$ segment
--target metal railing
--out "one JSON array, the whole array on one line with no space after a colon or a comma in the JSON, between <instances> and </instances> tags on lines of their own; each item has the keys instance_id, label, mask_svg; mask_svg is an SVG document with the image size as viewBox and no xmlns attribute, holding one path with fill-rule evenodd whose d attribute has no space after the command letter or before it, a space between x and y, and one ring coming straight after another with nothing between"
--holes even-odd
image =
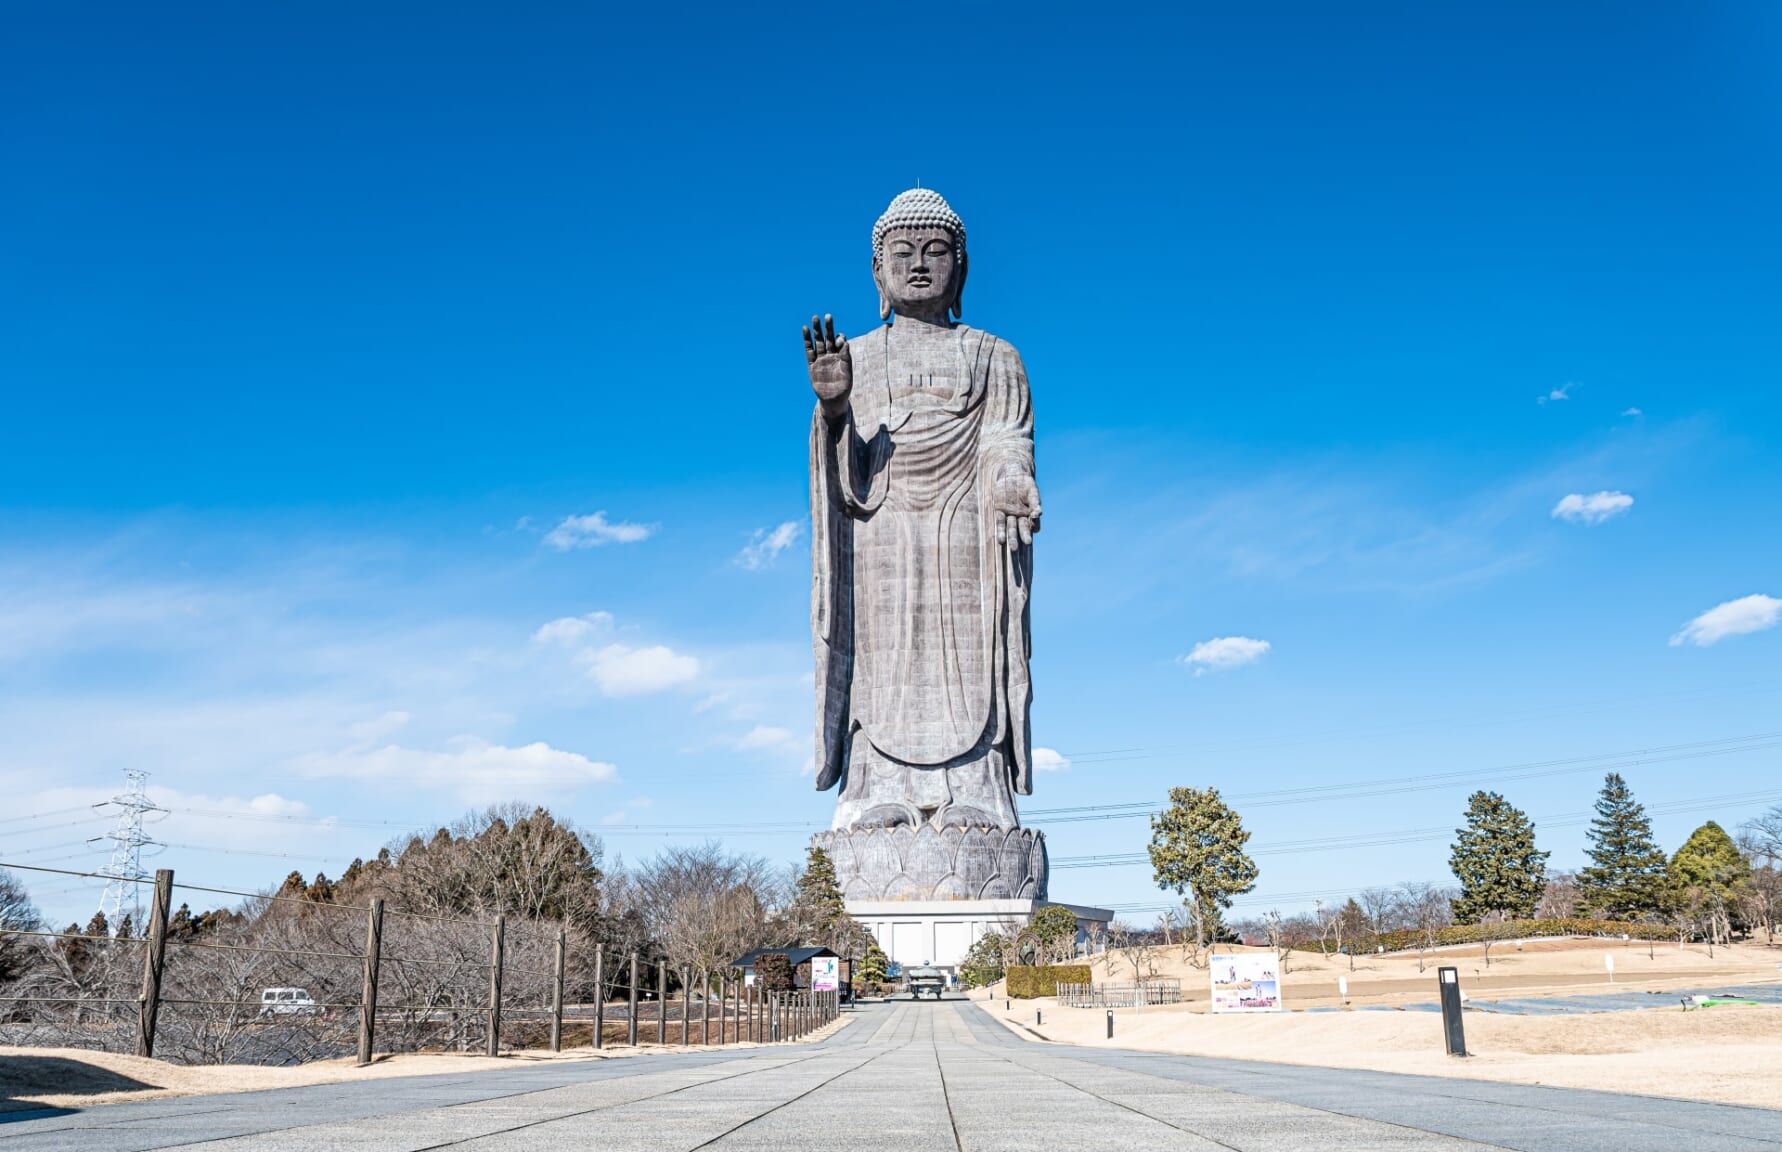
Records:
<instances>
[{"instance_id":1,"label":"metal railing","mask_svg":"<svg viewBox=\"0 0 1782 1152\"><path fill-rule=\"evenodd\" d=\"M1140 1007L1182 1003L1181 981L1175 978L1154 978L1130 983L1076 984L1058 983L1056 990L1056 1002L1063 1007Z\"/></svg>"}]
</instances>

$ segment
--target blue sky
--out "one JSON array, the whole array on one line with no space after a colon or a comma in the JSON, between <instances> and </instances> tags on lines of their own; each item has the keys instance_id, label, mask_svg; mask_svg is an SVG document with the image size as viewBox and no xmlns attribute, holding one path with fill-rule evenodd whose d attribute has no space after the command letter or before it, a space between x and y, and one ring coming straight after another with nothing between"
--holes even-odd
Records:
<instances>
[{"instance_id":1,"label":"blue sky","mask_svg":"<svg viewBox=\"0 0 1782 1152\"><path fill-rule=\"evenodd\" d=\"M1471 786L1494 785L1534 816L1557 866L1579 862L1584 812L1607 766L1626 774L1670 848L1708 816L1731 826L1782 796L1778 740L1736 740L1782 730L1782 582L1778 274L1782 261L1782 17L1765 4L1165 7L1098 21L1065 7L727 11L312 4L297 10L117 7L15 14L0 56L0 788L0 858L82 867L105 823L78 811L141 766L170 815L154 829L182 879L239 887L340 866L394 835L496 799L533 798L601 831L625 858L703 836L791 861L834 803L811 789L805 438L810 405L796 325L820 308L853 333L874 323L868 230L889 197L918 181L947 195L971 229L967 319L1019 346L1033 380L1044 520L1034 597L1036 743L1056 752L1025 811L1152 801L1173 784L1213 785L1241 800L1263 875L1250 912L1373 884L1445 879L1447 839ZM1138 908L1161 900L1143 866L1056 870L1055 898ZM1136 818L1045 823L1054 859L1139 851L1147 830ZM98 893L78 880L37 885L57 919L88 915ZM1449 773L1414 789L1256 794Z\"/></svg>"}]
</instances>

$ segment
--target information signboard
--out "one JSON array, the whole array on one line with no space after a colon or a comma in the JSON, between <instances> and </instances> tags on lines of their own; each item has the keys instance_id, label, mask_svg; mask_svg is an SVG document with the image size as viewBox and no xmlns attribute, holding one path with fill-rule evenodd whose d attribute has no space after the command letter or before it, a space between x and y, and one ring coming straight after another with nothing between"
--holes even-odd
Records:
<instances>
[{"instance_id":1,"label":"information signboard","mask_svg":"<svg viewBox=\"0 0 1782 1152\"><path fill-rule=\"evenodd\" d=\"M1280 967L1278 954L1274 952L1247 952L1212 955L1210 963L1211 1001L1213 1013L1275 1012L1283 1010L1279 974Z\"/></svg>"},{"instance_id":2,"label":"information signboard","mask_svg":"<svg viewBox=\"0 0 1782 1152\"><path fill-rule=\"evenodd\" d=\"M811 988L815 991L836 991L839 986L839 957L813 957L811 961Z\"/></svg>"}]
</instances>

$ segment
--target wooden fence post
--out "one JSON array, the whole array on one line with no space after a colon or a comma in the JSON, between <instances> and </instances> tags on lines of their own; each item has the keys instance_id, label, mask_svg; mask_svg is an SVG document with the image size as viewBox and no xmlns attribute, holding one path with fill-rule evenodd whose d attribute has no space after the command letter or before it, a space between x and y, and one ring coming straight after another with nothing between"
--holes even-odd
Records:
<instances>
[{"instance_id":1,"label":"wooden fence post","mask_svg":"<svg viewBox=\"0 0 1782 1152\"><path fill-rule=\"evenodd\" d=\"M152 1057L153 1053L164 968L166 933L169 918L173 873L172 869L159 869L156 874L148 931L144 939L145 949L142 985L139 999L137 1056Z\"/></svg>"},{"instance_id":2,"label":"wooden fence post","mask_svg":"<svg viewBox=\"0 0 1782 1152\"><path fill-rule=\"evenodd\" d=\"M689 1029L691 1013L690 993L691 989L691 968L684 965L681 971L682 987L682 1005L680 1035L680 1043L684 1048L689 1042Z\"/></svg>"},{"instance_id":3,"label":"wooden fence post","mask_svg":"<svg viewBox=\"0 0 1782 1152\"><path fill-rule=\"evenodd\" d=\"M701 986L701 1045L710 1045L709 1027L710 1009L710 973L706 972L702 977Z\"/></svg>"},{"instance_id":4,"label":"wooden fence post","mask_svg":"<svg viewBox=\"0 0 1782 1152\"><path fill-rule=\"evenodd\" d=\"M656 1040L659 1045L666 1046L668 1043L666 1027L667 1023L667 971L666 964L659 961L656 966L658 977L658 1027Z\"/></svg>"},{"instance_id":5,"label":"wooden fence post","mask_svg":"<svg viewBox=\"0 0 1782 1152\"><path fill-rule=\"evenodd\" d=\"M603 944L597 944L594 969L596 997L596 1001L592 1043L592 1048L601 1049L603 1042L604 1006L606 999L606 987L604 981L604 963Z\"/></svg>"},{"instance_id":6,"label":"wooden fence post","mask_svg":"<svg viewBox=\"0 0 1782 1152\"><path fill-rule=\"evenodd\" d=\"M357 1060L360 1066L370 1064L373 1054L381 952L381 942L384 902L381 897L373 897L368 908L367 931L363 966Z\"/></svg>"},{"instance_id":7,"label":"wooden fence post","mask_svg":"<svg viewBox=\"0 0 1782 1152\"><path fill-rule=\"evenodd\" d=\"M550 1048L551 1052L561 1052L561 1046L567 939L566 928L559 927L555 944L551 1010Z\"/></svg>"},{"instance_id":8,"label":"wooden fence post","mask_svg":"<svg viewBox=\"0 0 1782 1152\"><path fill-rule=\"evenodd\" d=\"M493 1057L499 1055L502 985L503 977L505 922L505 914L497 914L491 929L491 944L488 1029L486 1043L486 1055Z\"/></svg>"},{"instance_id":9,"label":"wooden fence post","mask_svg":"<svg viewBox=\"0 0 1782 1152\"><path fill-rule=\"evenodd\" d=\"M638 1043L638 994L637 981L638 955L634 950L630 956L627 1028L627 1043L634 1048Z\"/></svg>"}]
</instances>

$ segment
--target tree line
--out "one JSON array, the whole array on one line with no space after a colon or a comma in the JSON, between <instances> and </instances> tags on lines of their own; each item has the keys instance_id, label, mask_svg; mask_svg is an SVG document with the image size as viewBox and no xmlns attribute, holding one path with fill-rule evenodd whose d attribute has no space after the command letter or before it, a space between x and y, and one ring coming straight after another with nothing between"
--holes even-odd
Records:
<instances>
[{"instance_id":1,"label":"tree line","mask_svg":"<svg viewBox=\"0 0 1782 1152\"><path fill-rule=\"evenodd\" d=\"M1499 793L1482 790L1471 794L1448 856L1455 887L1418 883L1366 889L1332 908L1285 918L1275 913L1227 925L1225 917L1236 897L1252 892L1261 873L1245 849L1251 833L1215 789L1172 788L1166 808L1153 819L1149 855L1156 883L1184 898L1181 931L1194 948L1240 938L1289 948L1313 945L1348 953L1374 950L1389 941L1396 947L1434 945L1438 933L1460 926L1490 926L1534 920L1568 920L1659 928L1713 945L1729 943L1735 935L1761 933L1771 943L1782 914L1782 804L1743 824L1736 838L1714 821L1703 823L1670 855L1656 842L1647 813L1621 775L1611 772L1604 778L1587 835L1587 864L1576 872L1550 869L1550 853L1537 847L1534 821ZM1178 921L1170 913L1149 933L1122 924L1117 932L1168 936Z\"/></svg>"},{"instance_id":2,"label":"tree line","mask_svg":"<svg viewBox=\"0 0 1782 1152\"><path fill-rule=\"evenodd\" d=\"M473 811L451 824L391 842L369 857L354 859L338 876L291 874L259 896L204 910L180 902L168 921L169 977L177 999L217 1006L164 1016L174 1054L194 1062L232 1061L264 1040L250 1034L262 986L314 984L343 1000L356 993L358 974L349 956L363 948L365 906L378 897L392 916L384 928L385 980L393 985L380 1003L422 1005L414 1018L414 1046L429 1046L423 1033L439 1020L438 1007L474 1006L487 996L488 923L505 916L513 996L542 1000L557 930L568 938L571 996L611 996L634 952L678 989L683 970L699 988L728 970L733 958L757 948L806 945L866 959L865 972L883 974L886 962L867 932L846 913L831 860L814 846L801 866L789 867L712 842L665 847L632 866L607 854L600 838L541 807L512 803ZM134 999L141 952L123 944L142 932L128 917L111 925L102 914L53 936L31 935L46 928L18 874L0 871L0 994L62 1005L53 1009L0 1003L0 1027L38 1043L29 1027L53 1025L77 1040L108 999ZM394 1009L379 1022L401 1045L401 1014ZM608 958L599 988L591 982L596 945ZM270 1059L306 1059L315 1053L280 1051Z\"/></svg>"}]
</instances>

